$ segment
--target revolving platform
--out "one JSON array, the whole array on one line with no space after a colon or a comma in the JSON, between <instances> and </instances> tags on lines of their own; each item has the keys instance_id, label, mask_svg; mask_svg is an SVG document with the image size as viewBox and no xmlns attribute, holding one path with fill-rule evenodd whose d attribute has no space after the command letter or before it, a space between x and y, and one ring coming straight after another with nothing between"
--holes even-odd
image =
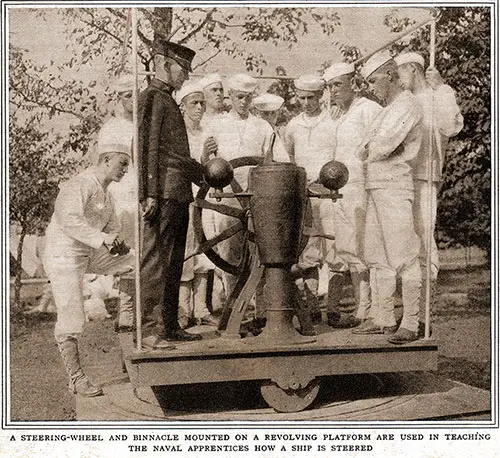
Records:
<instances>
[{"instance_id":1,"label":"revolving platform","mask_svg":"<svg viewBox=\"0 0 500 458\"><path fill-rule=\"evenodd\" d=\"M208 420L221 421L304 420L346 421L465 420L481 423L490 420L490 395L487 391L437 377L429 372L437 369L438 343L433 338L419 340L400 346L389 344L384 335L355 335L348 329L334 329L323 323L311 329L307 314L296 307L290 269L310 234L303 223L307 198L341 199L337 191L345 180L345 170L334 164L324 172L322 182L330 187L328 192L312 192L306 188L304 172L298 167L266 162L261 158L249 157L231 161L232 168L252 167L249 192L243 192L242 188L233 178L231 194L221 192L226 183L219 171L231 169L222 163L216 164L217 180L211 180L215 199L207 199L209 186L200 189L196 199L195 228L201 249L220 268L237 276L236 286L225 307L219 328L199 326L188 330L202 335L202 341L176 343L173 350L137 350L133 333L120 333L120 347L128 378L104 383L104 396L93 398L77 397L77 420L138 420ZM246 309L263 278L265 278L266 325L258 336L245 331ZM202 212L207 210L218 211L233 218L235 224L210 240L205 236L201 222ZM245 243L244 255L238 264L232 264L221 258L214 248L221 241L242 232ZM230 206L217 199L235 198L239 206Z\"/></svg>"},{"instance_id":2,"label":"revolving platform","mask_svg":"<svg viewBox=\"0 0 500 458\"><path fill-rule=\"evenodd\" d=\"M231 161L231 168L218 158L207 164L206 187L200 189L196 199L195 230L200 246L195 254L203 252L220 268L235 275L237 282L224 308L218 332L206 336L200 341L175 343L175 350L135 349L132 333L120 335L124 363L135 393L167 386L257 381L263 400L277 412L299 412L310 406L317 397L325 377L359 374L395 373L436 370L437 366L438 343L429 338L398 346L388 343L384 335L353 335L350 331L312 325L309 311L299 307L291 271L308 237L316 236L305 224L309 199L330 199L334 201L342 197L338 191L348 181L348 172L343 164L333 161L324 166L320 174L320 186L312 190L308 187L305 170L290 163L277 163L268 158L247 157ZM258 336L250 336L242 330L248 304L263 282L266 324ZM203 233L202 211L217 211L236 222L210 240ZM245 243L241 260L233 265L220 257L214 246L236 235ZM233 177L233 168L250 167L247 192ZM226 193L221 190L229 183L233 192ZM206 198L210 187L215 188L210 200Z\"/></svg>"},{"instance_id":3,"label":"revolving platform","mask_svg":"<svg viewBox=\"0 0 500 458\"><path fill-rule=\"evenodd\" d=\"M128 355L126 362L129 375L136 373L144 381L118 377L120 370L117 363L113 380L102 379L105 395L95 398L77 397L76 408L77 420L102 421L302 421L354 422L359 421L456 421L480 424L491 420L491 399L488 391L441 378L425 370L407 370L410 366L406 358L420 351L423 356L427 352L421 348L432 343L421 340L401 347L389 346L382 336L354 336L347 330L332 330L324 323L317 327L319 341L300 348L261 348L251 343L257 337L249 337L239 340L223 340L217 336L213 327L199 326L190 331L199 333L204 337L202 342L179 344L175 350L142 354L135 352L131 334L120 334L122 352ZM306 362L315 380L312 390L286 392L286 399L263 399L260 394L263 386L267 386L273 371L290 374L299 366L292 364L300 359ZM298 411L278 412L275 406L297 411L312 395L316 395L307 409ZM150 385L153 375L161 386ZM329 362L331 366L318 368L320 362ZM419 359L420 367L430 367L436 363L426 365ZM343 374L320 376L327 372ZM208 381L234 379L229 382Z\"/></svg>"},{"instance_id":4,"label":"revolving platform","mask_svg":"<svg viewBox=\"0 0 500 458\"><path fill-rule=\"evenodd\" d=\"M236 276L237 281L224 307L218 331L204 334L201 341L175 343L175 348L170 350L146 349L135 344L133 333L120 334L122 357L134 393L160 393L163 387L252 382L258 386L262 397L275 411L288 413L299 412L309 407L315 401L326 378L334 376L431 371L437 369L438 343L430 337L399 346L388 343L385 335L353 335L350 330L333 329L324 324L313 327L310 312L301 306L290 268L296 263L308 237L317 236L306 223L309 199L329 199L334 202L342 197L338 191L348 181L348 169L342 164L333 160L322 167L317 188L308 187L305 169L292 164L272 162L272 152L265 157L248 157L235 159L229 164L218 157L207 164L205 178L207 184L197 193L194 225L199 247L192 255L204 253L220 268ZM259 288L263 284L265 322L259 335L246 332L243 324L248 314L247 308ZM234 223L211 239L207 239L202 224L203 211L217 211ZM240 237L242 252L239 262L234 265L221 257L216 245L235 236ZM234 177L240 167L249 168L247 192ZM232 193L222 191L230 184ZM210 188L216 189L207 198Z\"/></svg>"}]
</instances>

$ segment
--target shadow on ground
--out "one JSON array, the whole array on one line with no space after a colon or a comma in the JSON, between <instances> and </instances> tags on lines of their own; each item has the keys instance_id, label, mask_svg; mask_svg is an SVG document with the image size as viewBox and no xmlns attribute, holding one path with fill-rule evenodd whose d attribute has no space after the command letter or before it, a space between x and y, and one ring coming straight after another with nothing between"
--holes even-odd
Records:
<instances>
[{"instance_id":1,"label":"shadow on ground","mask_svg":"<svg viewBox=\"0 0 500 458\"><path fill-rule=\"evenodd\" d=\"M434 373L442 377L448 378L470 385L487 390L491 390L491 374L490 361L478 362L468 360L464 358L455 358L443 356L438 356L438 370Z\"/></svg>"},{"instance_id":2,"label":"shadow on ground","mask_svg":"<svg viewBox=\"0 0 500 458\"><path fill-rule=\"evenodd\" d=\"M152 391L156 399L151 398L147 390L136 389L136 396L143 401L156 404L161 408L166 416L172 415L172 411L187 413L208 413L216 411L228 412L233 411L265 409L269 408L260 394L260 381L247 381L245 382L230 382L159 387L152 387ZM428 377L424 375L416 376L412 372L400 374L390 373L321 377L321 388L317 398L310 408L320 407L335 404L349 403L357 400L408 395L443 392L449 391L453 386L453 382L443 379L433 379L430 386L428 382Z\"/></svg>"}]
</instances>

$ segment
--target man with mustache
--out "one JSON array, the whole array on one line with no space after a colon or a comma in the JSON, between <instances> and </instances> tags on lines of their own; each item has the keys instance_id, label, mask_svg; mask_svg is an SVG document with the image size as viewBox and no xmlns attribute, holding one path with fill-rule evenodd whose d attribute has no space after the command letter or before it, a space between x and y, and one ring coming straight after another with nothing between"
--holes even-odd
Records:
<instances>
[{"instance_id":1,"label":"man with mustache","mask_svg":"<svg viewBox=\"0 0 500 458\"><path fill-rule=\"evenodd\" d=\"M155 349L166 349L174 347L169 341L187 341L200 340L201 336L188 333L180 328L178 321L179 293L189 217L189 206L193 199L191 183L201 184L203 177L203 166L191 157L185 123L179 108L172 95L174 90L179 90L188 78L195 52L187 47L160 39L155 44L153 51L155 75L149 85L141 94L139 100L139 137L138 141L139 159L139 197L143 210L143 243L141 261L142 327L144 337L143 344L147 347ZM161 307L162 323L161 328L155 313L157 306Z\"/></svg>"}]
</instances>

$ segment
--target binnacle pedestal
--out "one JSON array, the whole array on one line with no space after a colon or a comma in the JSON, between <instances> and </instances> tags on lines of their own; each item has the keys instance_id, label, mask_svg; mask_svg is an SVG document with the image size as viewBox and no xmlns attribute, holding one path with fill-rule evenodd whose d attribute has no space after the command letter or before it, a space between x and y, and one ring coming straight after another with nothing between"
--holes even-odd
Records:
<instances>
[{"instance_id":1,"label":"binnacle pedestal","mask_svg":"<svg viewBox=\"0 0 500 458\"><path fill-rule=\"evenodd\" d=\"M265 268L266 285L264 289L267 321L262 333L257 337L256 342L269 341L275 344L282 344L315 342L315 338L302 336L295 328L292 322L294 311L294 286L290 271L291 266L297 263L300 251L301 233L307 197L307 180L305 170L292 164L284 163L275 163L256 167L250 171L249 188L251 192L250 207L260 262Z\"/></svg>"}]
</instances>

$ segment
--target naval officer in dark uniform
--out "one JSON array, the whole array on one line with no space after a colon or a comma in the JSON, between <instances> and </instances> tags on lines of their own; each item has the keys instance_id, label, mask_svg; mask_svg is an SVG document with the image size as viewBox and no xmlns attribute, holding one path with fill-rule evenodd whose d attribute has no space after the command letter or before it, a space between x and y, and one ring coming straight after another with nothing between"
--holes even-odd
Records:
<instances>
[{"instance_id":1,"label":"naval officer in dark uniform","mask_svg":"<svg viewBox=\"0 0 500 458\"><path fill-rule=\"evenodd\" d=\"M199 340L201 336L181 330L178 323L179 288L182 271L188 223L189 204L193 201L191 183L201 185L203 169L202 165L191 158L186 129L181 112L172 96L172 92L179 89L188 77L195 52L188 48L168 41L159 41L155 44L154 55L155 75L148 87L141 94L139 100L139 198L142 206L144 223L141 263L141 279L143 342L145 346L155 348L171 348L169 341L180 341ZM163 329L159 330L155 312L157 306L162 307Z\"/></svg>"}]
</instances>

